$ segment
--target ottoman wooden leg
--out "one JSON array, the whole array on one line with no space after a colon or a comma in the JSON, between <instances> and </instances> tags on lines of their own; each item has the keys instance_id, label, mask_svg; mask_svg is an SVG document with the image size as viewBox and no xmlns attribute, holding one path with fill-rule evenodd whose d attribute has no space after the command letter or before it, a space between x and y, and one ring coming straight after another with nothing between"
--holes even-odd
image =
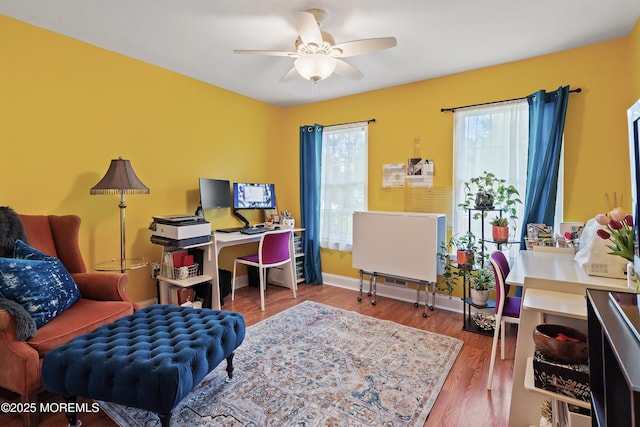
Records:
<instances>
[{"instance_id":1,"label":"ottoman wooden leg","mask_svg":"<svg viewBox=\"0 0 640 427\"><path fill-rule=\"evenodd\" d=\"M227 382L231 381L233 377L233 373L234 369L233 364L234 353L231 353L226 359L227 364L226 371L228 373L228 377Z\"/></svg>"},{"instance_id":2,"label":"ottoman wooden leg","mask_svg":"<svg viewBox=\"0 0 640 427\"><path fill-rule=\"evenodd\" d=\"M169 427L170 425L171 413L165 413L163 414L158 414L161 424L162 427Z\"/></svg>"},{"instance_id":3,"label":"ottoman wooden leg","mask_svg":"<svg viewBox=\"0 0 640 427\"><path fill-rule=\"evenodd\" d=\"M77 419L77 414L75 408L76 400L76 396L68 395L63 395L65 401L71 405L67 406L72 409L65 412L68 420L68 425L71 427L78 427L82 425L81 421Z\"/></svg>"}]
</instances>

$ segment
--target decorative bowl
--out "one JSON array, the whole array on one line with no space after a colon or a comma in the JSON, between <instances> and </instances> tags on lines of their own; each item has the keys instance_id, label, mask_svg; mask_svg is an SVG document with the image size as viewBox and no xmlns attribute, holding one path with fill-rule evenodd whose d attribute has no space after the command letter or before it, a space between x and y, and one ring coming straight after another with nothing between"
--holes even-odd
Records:
<instances>
[{"instance_id":1,"label":"decorative bowl","mask_svg":"<svg viewBox=\"0 0 640 427\"><path fill-rule=\"evenodd\" d=\"M484 313L480 312L473 313L473 319L476 325L480 328L484 330L493 330L495 327L495 315L493 314Z\"/></svg>"},{"instance_id":2,"label":"decorative bowl","mask_svg":"<svg viewBox=\"0 0 640 427\"><path fill-rule=\"evenodd\" d=\"M581 364L586 362L588 358L587 338L583 333L577 330L566 326L550 324L543 324L536 326L533 335L533 339L537 350L545 357L550 360L562 363L571 364Z\"/></svg>"}]
</instances>

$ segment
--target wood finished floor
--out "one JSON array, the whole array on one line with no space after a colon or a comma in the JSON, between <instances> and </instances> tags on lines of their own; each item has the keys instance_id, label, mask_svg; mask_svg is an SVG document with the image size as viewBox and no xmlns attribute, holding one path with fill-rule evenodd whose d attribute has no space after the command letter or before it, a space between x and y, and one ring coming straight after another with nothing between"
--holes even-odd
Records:
<instances>
[{"instance_id":1,"label":"wood finished floor","mask_svg":"<svg viewBox=\"0 0 640 427\"><path fill-rule=\"evenodd\" d=\"M500 360L498 348L492 392L487 391L486 387L492 340L489 336L462 331L462 314L438 309L429 312L429 318L422 317L424 307L416 308L410 303L379 297L375 306L371 306L369 297L360 302L356 301L358 292L329 286L313 286L302 284L299 288L297 299L293 299L291 290L274 286L269 287L266 294L266 312L261 312L259 308L259 295L256 288L245 288L237 290L235 303L230 301L230 296L226 298L224 309L243 313L249 326L303 301L310 300L413 327L458 338L465 342L446 380L424 427L445 426L507 426L511 391L515 345L517 329L507 325L506 360ZM85 427L112 427L117 425L103 412L95 413L78 414ZM64 413L46 413L41 415L39 425L45 427L67 426ZM0 426L21 426L19 416L0 413ZM40 397L41 401L63 401L61 397L43 392ZM0 401L4 401L11 396L4 396Z\"/></svg>"}]
</instances>

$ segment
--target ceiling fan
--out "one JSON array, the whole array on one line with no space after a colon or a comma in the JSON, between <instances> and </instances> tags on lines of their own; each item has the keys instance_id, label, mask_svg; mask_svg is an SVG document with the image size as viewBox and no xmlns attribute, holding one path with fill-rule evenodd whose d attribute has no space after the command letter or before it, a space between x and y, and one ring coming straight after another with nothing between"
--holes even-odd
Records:
<instances>
[{"instance_id":1,"label":"ceiling fan","mask_svg":"<svg viewBox=\"0 0 640 427\"><path fill-rule=\"evenodd\" d=\"M234 50L235 53L274 56L282 56L295 58L294 67L282 77L280 81L285 81L291 78L296 72L304 78L315 83L328 77L334 73L353 79L359 79L363 77L362 73L350 64L340 58L351 57L389 48L396 46L397 42L395 37L372 38L345 42L336 44L332 35L319 29L322 21L327 15L322 9L310 9L306 11L297 11L296 17L299 35L295 42L295 51L291 52L266 50Z\"/></svg>"}]
</instances>

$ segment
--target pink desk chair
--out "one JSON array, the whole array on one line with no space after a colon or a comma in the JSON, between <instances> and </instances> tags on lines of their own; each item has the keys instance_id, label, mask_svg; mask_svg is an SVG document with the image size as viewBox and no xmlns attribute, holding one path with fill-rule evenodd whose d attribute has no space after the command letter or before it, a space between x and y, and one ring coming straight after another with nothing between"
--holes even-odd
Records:
<instances>
[{"instance_id":1,"label":"pink desk chair","mask_svg":"<svg viewBox=\"0 0 640 427\"><path fill-rule=\"evenodd\" d=\"M505 359L505 323L519 324L521 301L521 297L508 296L510 286L506 282L506 278L510 270L508 262L504 254L499 251L491 253L490 261L493 268L496 286L496 299L495 324L493 341L487 388L491 390L499 334L501 331L501 360Z\"/></svg>"},{"instance_id":2,"label":"pink desk chair","mask_svg":"<svg viewBox=\"0 0 640 427\"><path fill-rule=\"evenodd\" d=\"M292 261L293 254L291 241L292 237L292 230L278 230L263 233L258 248L258 253L239 257L234 260L233 276L232 281L232 301L234 301L235 295L236 265L240 263L251 266L259 268L260 286L261 310L265 310L264 292L266 285L266 273L268 268L283 265ZM296 298L296 287L295 272L293 266L290 269L293 297Z\"/></svg>"}]
</instances>

